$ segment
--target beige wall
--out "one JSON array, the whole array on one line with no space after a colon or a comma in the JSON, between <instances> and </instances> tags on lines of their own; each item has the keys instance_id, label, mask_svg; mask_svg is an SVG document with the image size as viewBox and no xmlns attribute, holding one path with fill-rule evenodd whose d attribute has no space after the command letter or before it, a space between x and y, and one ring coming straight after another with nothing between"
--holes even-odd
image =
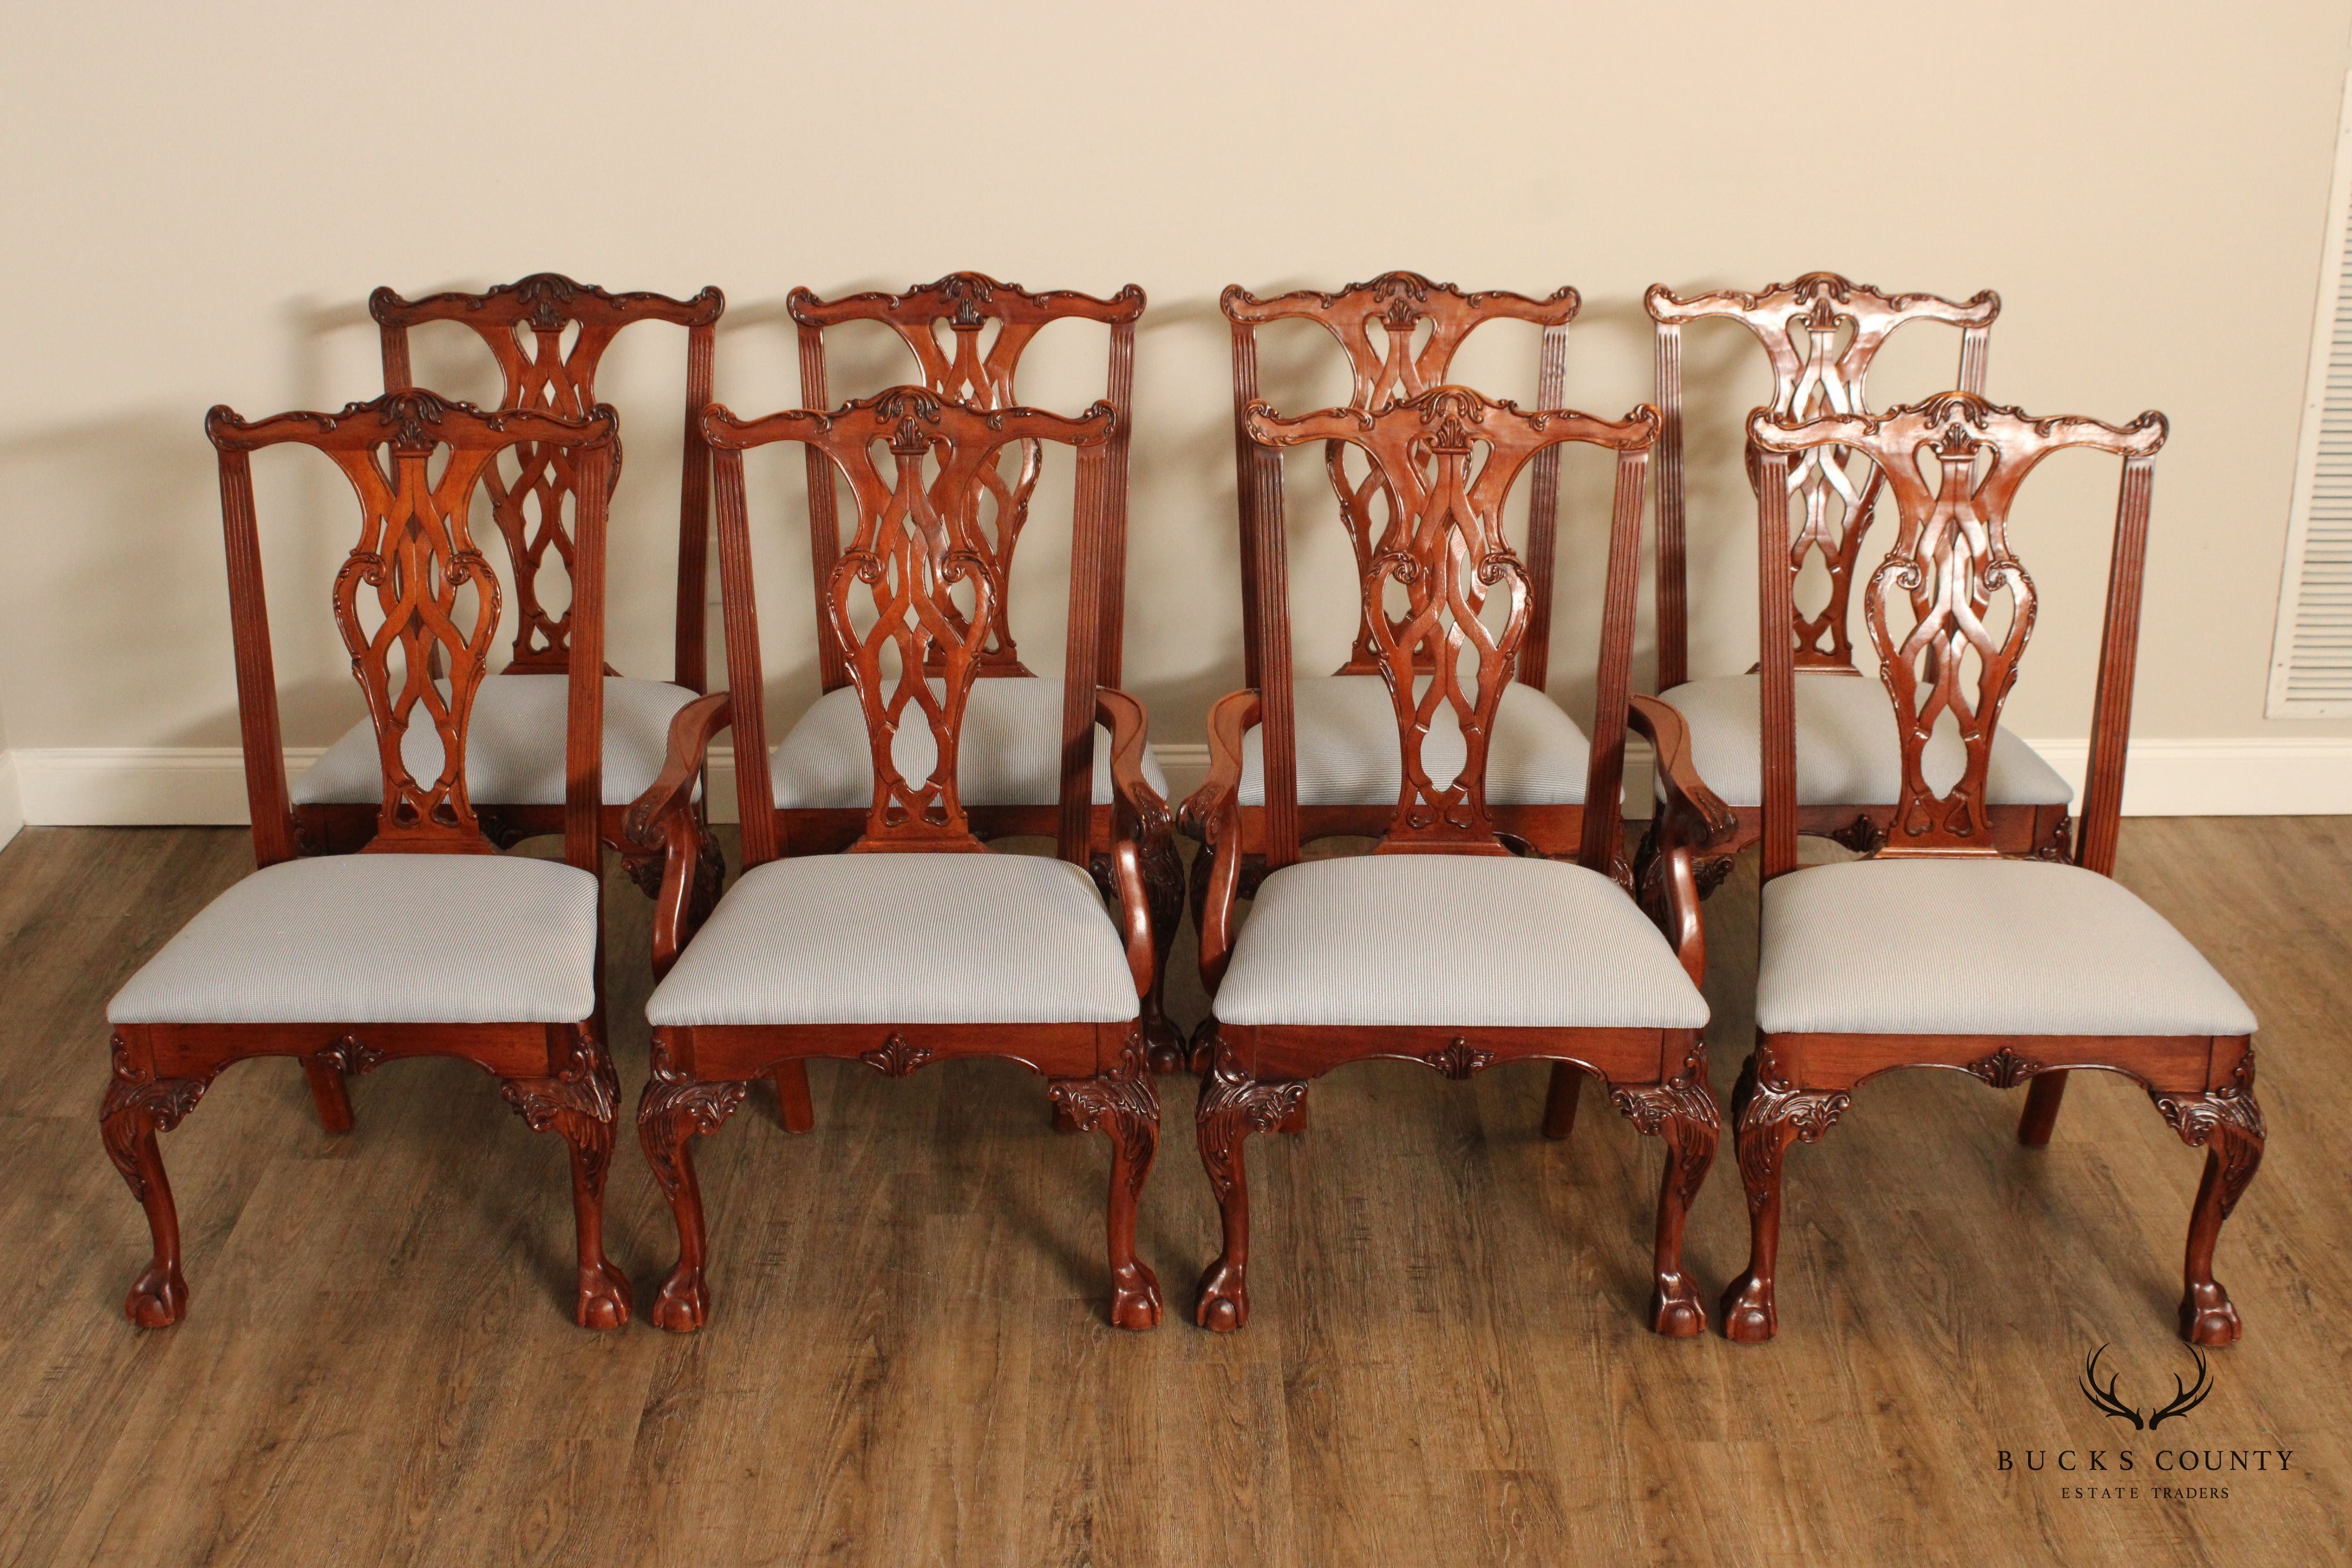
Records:
<instances>
[{"instance_id":1,"label":"beige wall","mask_svg":"<svg viewBox=\"0 0 2352 1568\"><path fill-rule=\"evenodd\" d=\"M0 709L16 748L226 746L236 737L214 469L199 419L215 400L254 414L365 397L379 387L366 291L484 285L548 268L617 288L727 289L719 391L740 410L794 401L786 289L898 287L965 266L1041 287L1149 290L1139 355L1128 668L1162 740L1196 742L1206 703L1239 679L1223 284L1331 286L1401 265L1475 287L1581 289L1570 401L1614 414L1651 394L1644 286L1752 286L1823 267L1896 289L2002 292L1990 388L2002 402L2117 418L2160 406L2175 433L2159 466L2138 716L2142 736L2347 735L2352 727L2265 724L2262 707L2350 7L2344 1L1888 7L1873 26L1807 23L1826 6L1608 7L1517 1L1478 7L824 7L706 5L671 26L618 7L219 5L144 13L135 26L89 7L0 18L5 313L0 317ZM2084 734L2114 469L2081 458L2038 479L2012 536L2043 597L2012 725L2033 738ZM667 664L681 341L644 328L616 348L609 389L626 420L614 659L635 673ZM324 613L323 585L352 525L326 467L285 456L260 465L290 745L321 744L360 710ZM1754 658L1748 502L1736 466L1736 426L1761 383L1758 357L1734 327L1691 341L1700 670L1740 669ZM755 469L776 706L789 711L814 693L794 461ZM1308 665L1337 659L1354 589L1307 463L1294 574ZM1600 466L1573 480L1558 691L1573 702L1589 683ZM1032 401L1083 401L1096 387L1100 336L1042 343ZM1874 384L1881 403L1948 383L1953 342L1923 327ZM1281 401L1324 402L1342 385L1299 344L1268 345L1268 390ZM1468 376L1522 397L1532 391L1533 339L1495 342ZM477 396L492 389L463 341L419 344L419 373ZM1041 531L1031 574L1055 567L1061 542Z\"/></svg>"}]
</instances>

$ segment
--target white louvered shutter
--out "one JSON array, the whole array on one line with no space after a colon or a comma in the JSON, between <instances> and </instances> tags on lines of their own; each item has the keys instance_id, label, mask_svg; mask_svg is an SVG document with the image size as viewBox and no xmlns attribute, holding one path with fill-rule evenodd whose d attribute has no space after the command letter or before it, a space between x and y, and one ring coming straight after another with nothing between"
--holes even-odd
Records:
<instances>
[{"instance_id":1,"label":"white louvered shutter","mask_svg":"<svg viewBox=\"0 0 2352 1568\"><path fill-rule=\"evenodd\" d=\"M2319 287L2266 711L2276 718L2315 718L2352 715L2352 77L2347 77L2344 110L2340 121L2329 212L2329 227Z\"/></svg>"}]
</instances>

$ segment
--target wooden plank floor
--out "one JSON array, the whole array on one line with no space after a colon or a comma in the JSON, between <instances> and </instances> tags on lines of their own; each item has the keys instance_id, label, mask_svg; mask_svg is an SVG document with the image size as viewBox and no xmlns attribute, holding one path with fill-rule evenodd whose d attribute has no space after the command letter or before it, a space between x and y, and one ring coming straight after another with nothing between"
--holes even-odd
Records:
<instances>
[{"instance_id":1,"label":"wooden plank floor","mask_svg":"<svg viewBox=\"0 0 2352 1568\"><path fill-rule=\"evenodd\" d=\"M2124 1079L2079 1076L2050 1150L2021 1151L2011 1131L2021 1101L1944 1073L1881 1079L1824 1144L1791 1155L1778 1342L1659 1342L1640 1326L1657 1152L1593 1095L1570 1144L1539 1140L1540 1070L1499 1068L1461 1087L1406 1064L1356 1068L1318 1087L1308 1138L1254 1140L1255 1318L1233 1339L1189 1325L1192 1278L1213 1248L1213 1206L1190 1143L1190 1086L1166 1079L1171 1134L1145 1202L1139 1244L1166 1287L1171 1321L1140 1337L1102 1326L1101 1142L1052 1134L1039 1081L1012 1067L969 1063L893 1082L855 1067L815 1066L819 1131L789 1140L763 1094L698 1152L713 1220L715 1317L699 1337L572 1329L562 1145L527 1132L475 1068L416 1063L359 1082L355 1134L320 1133L290 1063L233 1069L164 1146L186 1226L192 1314L177 1330L142 1334L120 1315L146 1231L97 1138L108 994L185 918L250 864L242 831L27 829L0 858L0 1563L804 1563L1480 1564L1612 1562L2352 1562L2347 1428L2352 1401L2352 1163L2345 1159L2352 984L2352 818L2131 821L2121 870L2244 991L2259 1015L2270 1158L2222 1240L2219 1267L2248 1324L2203 1405L2151 1435L2098 1415L2075 1389L2091 1347L2145 1406L2189 1363L2170 1332L2182 1236L2200 1163ZM1727 1094L1751 1031L1753 860L1710 904L1716 1089ZM645 1077L646 902L615 879L611 975L616 1056L629 1104ZM672 1227L631 1138L613 1177L610 1245L643 1290L672 1256ZM1727 1145L1696 1207L1687 1261L1710 1299L1745 1259L1745 1215ZM2156 1497L2158 1450L2292 1450L2286 1474L2224 1473L2227 1499ZM2137 1449L2135 1499L2070 1499L2025 1453ZM1177 1002L1197 1017L1186 938Z\"/></svg>"}]
</instances>

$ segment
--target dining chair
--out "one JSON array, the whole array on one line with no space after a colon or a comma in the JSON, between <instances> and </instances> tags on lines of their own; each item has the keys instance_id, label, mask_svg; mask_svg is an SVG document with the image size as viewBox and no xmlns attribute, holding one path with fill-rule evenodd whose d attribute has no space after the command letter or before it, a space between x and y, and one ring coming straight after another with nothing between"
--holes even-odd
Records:
<instances>
[{"instance_id":1,"label":"dining chair","mask_svg":"<svg viewBox=\"0 0 2352 1568\"><path fill-rule=\"evenodd\" d=\"M240 721L257 868L213 900L131 976L108 1005L114 1068L100 1110L104 1145L150 1220L154 1256L130 1290L125 1311L143 1327L176 1323L187 1307L179 1226L156 1135L180 1124L226 1066L260 1056L301 1061L320 1114L331 1131L352 1125L345 1077L413 1057L455 1057L489 1071L530 1130L556 1133L569 1148L577 1235L576 1321L588 1328L617 1328L630 1315L627 1282L603 1253L602 1213L618 1090L604 1033L599 963L602 668L605 524L614 416L602 406L577 418L526 410L482 411L412 389L327 414L291 413L248 423L223 405L206 416L220 470ZM472 802L467 742L501 617L500 586L468 531L468 510L494 459L518 447L560 452L580 488L572 545L562 862L498 854ZM369 713L379 789L373 837L354 855L304 855L288 794L249 454L278 444L310 447L336 464L358 495L361 530L333 581L333 615ZM422 730L436 737L429 770L407 740Z\"/></svg>"},{"instance_id":2,"label":"dining chair","mask_svg":"<svg viewBox=\"0 0 2352 1568\"><path fill-rule=\"evenodd\" d=\"M1248 437L1248 410L1260 397L1257 332L1271 322L1313 321L1336 340L1349 363L1349 406L1366 412L1424 395L1449 382L1454 357L1470 333L1489 321L1520 321L1541 328L1537 402L1549 408L1562 401L1568 330L1581 304L1572 287L1540 300L1506 291L1470 292L1398 270L1330 294L1303 289L1262 300L1234 284L1220 299L1232 335L1235 449L1243 586L1244 683L1282 716L1248 731L1238 789L1242 833L1220 845L1202 844L1191 885L1196 920L1221 853L1243 855L1242 897L1265 876L1273 800L1291 800L1285 840L1382 834L1401 787L1390 707L1369 616L1360 616L1351 651L1331 676L1296 676L1286 585L1261 580L1257 540L1286 528L1279 459ZM1544 856L1574 856L1580 840L1589 743L1580 728L1547 694L1559 489L1557 448L1538 453L1530 481L1527 561L1530 580L1530 621L1495 722L1486 793L1496 831ZM1397 505L1377 466L1349 458L1350 443L1328 442L1324 465L1360 576ZM1207 1067L1206 1037L1195 1036L1192 1067Z\"/></svg>"},{"instance_id":3,"label":"dining chair","mask_svg":"<svg viewBox=\"0 0 2352 1568\"><path fill-rule=\"evenodd\" d=\"M1763 350L1771 370L1770 411L1794 419L1867 415L1866 379L1888 338L1911 323L1941 323L1959 330L1958 388L1981 395L1999 297L1988 289L1961 303L1924 293L1891 295L1830 272L1814 272L1755 293L1725 290L1680 299L1663 284L1649 289L1645 302L1654 323L1657 393L1664 425L1657 450L1656 558L1657 691L1686 722L1695 770L1733 810L1737 830L1698 855L1700 889L1711 895L1759 830L1762 795L1757 672L1692 679L1688 671L1688 556L1682 331L1688 324L1715 319L1738 322ZM1836 447L1809 450L1790 464L1785 504L1791 530L1773 565L1812 606L1794 609L1799 830L1864 850L1881 840L1901 790L1893 716L1874 681L1860 678L1852 638L1852 608L1856 570L1886 481L1863 454ZM2063 856L2073 789L2028 743L2001 731L1990 763L1990 818L1999 842L2012 851ZM1752 447L1746 461L1752 486L1761 473ZM1933 752L1940 763L1950 743L1938 738Z\"/></svg>"},{"instance_id":4,"label":"dining chair","mask_svg":"<svg viewBox=\"0 0 2352 1568\"><path fill-rule=\"evenodd\" d=\"M1016 382L1022 358L1039 334L1060 321L1086 321L1108 328L1106 397L1117 421L1102 467L1106 538L1093 570L1099 596L1097 679L1114 689L1121 679L1134 340L1146 296L1132 283L1107 299L1067 290L1035 292L968 270L899 293L865 292L827 300L802 287L786 300L798 330L802 407L832 407L826 331L855 322L886 327L912 357L919 382L938 398L990 409L1021 405ZM1063 690L1055 680L1036 679L1020 657L1012 609L1013 563L1045 466L1045 442L1029 438L1002 447L978 474L975 528L997 609L980 655L961 741L961 797L973 833L983 839L1057 833ZM813 446L805 454L822 694L777 743L770 765L785 854L830 853L862 835L872 785L862 714L843 648L822 632L832 573L842 546L833 463ZM1143 868L1160 950L1154 973L1161 976L1183 912L1183 870L1167 819L1144 823ZM1108 891L1117 832L1110 733L1097 730L1087 865ZM1181 1068L1184 1047L1156 987L1144 1002L1145 1034L1160 1071ZM1147 745L1139 764L1157 795L1170 793L1160 761Z\"/></svg>"},{"instance_id":5,"label":"dining chair","mask_svg":"<svg viewBox=\"0 0 2352 1568\"><path fill-rule=\"evenodd\" d=\"M1733 1097L1738 1157L1750 1210L1751 1261L1722 1305L1727 1336L1754 1342L1773 1335L1783 1160L1792 1142L1816 1142L1850 1110L1854 1091L1881 1072L1916 1066L1960 1070L1998 1089L2032 1085L2019 1137L2031 1147L2048 1142L2067 1071L2100 1068L2140 1083L2168 1124L2209 1156L2189 1228L2180 1332L2202 1346L2235 1342L2240 1319L2211 1269L2217 1234L2259 1166L2266 1132L2253 1096L2252 1015L2226 981L2162 916L2114 879L2155 458L2168 431L2152 411L2120 427L2081 417L2035 417L1958 391L1883 413L1798 420L1759 410L1748 425L1759 469L1763 748L1762 895L1755 1046ZM1778 569L1795 468L1821 451L1854 452L1883 474L1898 519L1891 550L1861 586L1862 606L1899 742L1900 787L1883 837L1860 860L1798 868L1802 731L1796 721L1798 621L1788 575ZM2019 487L2048 457L2078 448L2122 458L2082 818L2064 859L2017 853L1997 827L1992 791L2001 717L2039 609L2039 595L2008 535Z\"/></svg>"},{"instance_id":6,"label":"dining chair","mask_svg":"<svg viewBox=\"0 0 2352 1568\"><path fill-rule=\"evenodd\" d=\"M1261 401L1246 408L1243 431L1265 448L1343 441L1364 452L1392 505L1365 552L1360 594L1397 752L1398 794L1371 855L1300 860L1300 816L1287 774L1274 777L1265 816L1265 874L1247 923L1234 929L1244 858L1230 851L1246 831L1240 791L1250 731L1265 731L1265 755L1281 755L1293 707L1271 698L1290 677L1278 637L1265 644L1265 687L1229 694L1211 710L1212 777L1187 805L1216 857L1202 909L1201 971L1214 1008L1204 1032L1213 1053L1196 1110L1200 1153L1221 1207L1223 1247L1202 1281L1196 1321L1222 1331L1245 1324L1250 1232L1244 1142L1294 1115L1309 1079L1343 1064L1383 1057L1418 1061L1457 1081L1500 1062L1546 1058L1607 1081L1616 1108L1667 1149L1655 1223L1653 1327L1669 1336L1699 1334L1706 1312L1680 1262L1685 1217L1718 1140L1703 1037L1709 1010L1696 985L1706 959L1688 848L1673 848L1646 912L1624 885L1619 794L1627 723L1654 736L1669 792L1694 791L1686 807L1703 816L1722 813L1686 771L1673 710L1629 691L1644 471L1660 420L1645 405L1620 422L1565 411L1530 412L1445 384L1370 413L1353 407L1283 419ZM1577 860L1509 851L1486 794L1501 707L1532 622L1537 576L1504 538L1502 516L1514 482L1541 455L1571 442L1616 454L1594 715ZM1255 580L1276 609L1286 578L1282 529L1256 530Z\"/></svg>"},{"instance_id":7,"label":"dining chair","mask_svg":"<svg viewBox=\"0 0 2352 1568\"><path fill-rule=\"evenodd\" d=\"M686 430L676 587L676 658L671 680L631 679L605 669L603 837L649 896L659 880L661 860L630 853L622 828L626 807L660 773L670 718L705 688L709 458L695 421L712 395L715 326L725 307L720 290L708 287L688 300L646 292L616 294L546 272L479 293L442 293L410 301L387 287L372 293L369 309L379 326L386 392L413 390L410 331L420 325L447 322L467 326L488 349L501 375L500 406L581 417L596 405L595 375L615 335L641 321L687 328ZM514 603L514 629L507 664L483 680L473 708L467 766L481 830L499 847L563 830L567 722L566 691L577 591L580 474L563 447L524 441L506 448L480 479L503 549ZM368 842L374 831L379 774L373 727L364 721L343 734L292 785L297 829L308 848L346 852ZM408 732L409 767L422 778L439 768L434 731L422 726ZM702 870L712 898L724 867L714 858ZM621 465L617 441L611 453L609 482L617 481Z\"/></svg>"},{"instance_id":8,"label":"dining chair","mask_svg":"<svg viewBox=\"0 0 2352 1568\"><path fill-rule=\"evenodd\" d=\"M717 1130L743 1099L748 1082L813 1057L855 1060L893 1078L937 1062L982 1055L1017 1061L1049 1079L1049 1099L1078 1129L1103 1131L1113 1147L1107 1226L1116 1325L1150 1329L1160 1315L1157 1281L1134 1253L1134 1210L1158 1145L1158 1109L1139 1010L1156 978L1151 915L1141 868L1144 824L1166 810L1143 772L1144 711L1130 697L1097 682L1101 557L1111 542L1106 468L1119 417L1107 403L1075 419L1024 408L976 408L907 385L823 413L795 410L747 421L714 405L703 426L717 457L719 548L730 688L680 710L663 778L631 810L632 835L668 855L654 929L653 1072L638 1110L639 1136L679 1229L679 1255L653 1311L659 1326L696 1330L709 1314L704 1215L688 1143ZM999 604L973 499L1003 447L1023 441L1066 444L1080 453L1053 858L987 851L961 799L961 743ZM782 440L812 444L834 467L852 499L856 529L828 574L824 617L857 699L870 776L863 831L845 854L786 855L792 819L773 807L742 453ZM712 734L733 727L744 870L698 930L690 880L702 829L689 794ZM1090 876L1096 742L1107 730L1117 832L1111 845L1115 915Z\"/></svg>"}]
</instances>

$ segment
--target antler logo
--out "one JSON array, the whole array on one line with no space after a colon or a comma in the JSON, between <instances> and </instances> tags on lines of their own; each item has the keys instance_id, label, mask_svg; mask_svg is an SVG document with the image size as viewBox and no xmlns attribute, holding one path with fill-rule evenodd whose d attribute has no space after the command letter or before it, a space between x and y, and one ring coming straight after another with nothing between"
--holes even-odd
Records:
<instances>
[{"instance_id":1,"label":"antler logo","mask_svg":"<svg viewBox=\"0 0 2352 1568\"><path fill-rule=\"evenodd\" d=\"M2203 1402L2211 1391L2210 1371L2202 1352L2192 1344L2189 1348L2198 1365L2195 1382L2185 1384L2176 1373L2176 1394L2170 1402L2144 1417L2137 1406L2125 1402L2118 1392L2118 1379L2111 1373L2104 1387L2098 1381L2099 1360L2108 1347L2105 1342L2088 1356L2078 1386L2091 1404L2108 1417L2129 1421L2134 1430L2153 1430L2167 1419L2184 1415Z\"/></svg>"}]
</instances>

